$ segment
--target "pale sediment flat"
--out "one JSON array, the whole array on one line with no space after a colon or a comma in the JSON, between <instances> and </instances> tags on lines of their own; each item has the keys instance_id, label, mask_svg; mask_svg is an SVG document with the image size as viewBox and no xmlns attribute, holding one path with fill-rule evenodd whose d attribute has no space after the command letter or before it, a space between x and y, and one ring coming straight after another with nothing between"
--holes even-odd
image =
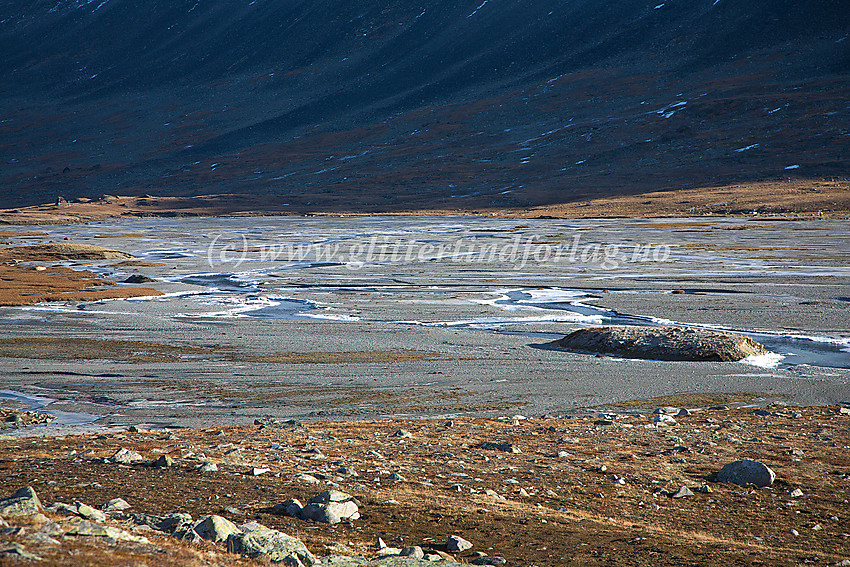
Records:
<instances>
[{"instance_id":1,"label":"pale sediment flat","mask_svg":"<svg viewBox=\"0 0 850 567\"><path fill-rule=\"evenodd\" d=\"M128 252L151 265L128 266L109 261L79 262L92 271L119 282L136 273L158 280L143 284L166 294L156 298L0 308L2 389L56 401L43 403L45 411L64 411L69 423L76 411L92 415L92 427L140 424L163 427L248 423L261 416L307 419L453 415L574 414L596 412L630 400L674 395L742 393L741 401L819 405L850 401L850 220L790 221L773 219L527 220L464 217L318 218L272 217L264 218L124 219L86 225L38 227L53 240L94 244ZM671 362L620 359L553 350L543 345L583 325L693 323L747 334L783 358L737 363ZM45 351L31 339L60 338L66 345ZM109 341L139 341L138 353ZM40 429L46 433L80 429L80 424Z\"/></svg>"}]
</instances>

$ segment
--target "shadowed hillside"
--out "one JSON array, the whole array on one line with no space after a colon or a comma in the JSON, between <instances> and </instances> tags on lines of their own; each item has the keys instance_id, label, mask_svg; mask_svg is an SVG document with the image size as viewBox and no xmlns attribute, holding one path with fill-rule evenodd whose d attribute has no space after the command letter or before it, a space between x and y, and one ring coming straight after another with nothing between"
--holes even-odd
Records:
<instances>
[{"instance_id":1,"label":"shadowed hillside","mask_svg":"<svg viewBox=\"0 0 850 567\"><path fill-rule=\"evenodd\" d=\"M850 126L850 13L844 0L623 0L618 2L521 0L384 2L337 0L185 0L40 0L0 5L0 206L21 206L54 200L57 196L246 194L282 211L337 210L389 211L428 208L523 207L607 196L798 176L827 178L847 176Z\"/></svg>"}]
</instances>

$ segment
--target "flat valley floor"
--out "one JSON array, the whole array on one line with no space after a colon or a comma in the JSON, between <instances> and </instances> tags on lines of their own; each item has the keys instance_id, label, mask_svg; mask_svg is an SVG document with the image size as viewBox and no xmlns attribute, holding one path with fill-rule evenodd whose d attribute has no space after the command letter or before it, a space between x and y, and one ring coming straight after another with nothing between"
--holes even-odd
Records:
<instances>
[{"instance_id":1,"label":"flat valley floor","mask_svg":"<svg viewBox=\"0 0 850 567\"><path fill-rule=\"evenodd\" d=\"M74 269L87 269L130 290L140 284L120 283L135 275L161 296L87 302L55 302L0 309L3 397L5 405L47 410L59 418L49 427L27 429L28 434L46 434L134 424L160 428L248 424L263 416L304 420L527 415L585 415L632 406L641 399L680 395L691 408L722 403L828 405L850 400L850 220L788 220L780 217L578 220L444 217L307 217L119 219L83 225L27 226L28 236L6 238L9 245L60 243L89 244L129 252L133 259L59 262ZM735 364L630 360L553 350L545 344L581 327L608 324L674 324L699 325L745 333L775 354ZM57 261L20 264L54 266Z\"/></svg>"}]
</instances>

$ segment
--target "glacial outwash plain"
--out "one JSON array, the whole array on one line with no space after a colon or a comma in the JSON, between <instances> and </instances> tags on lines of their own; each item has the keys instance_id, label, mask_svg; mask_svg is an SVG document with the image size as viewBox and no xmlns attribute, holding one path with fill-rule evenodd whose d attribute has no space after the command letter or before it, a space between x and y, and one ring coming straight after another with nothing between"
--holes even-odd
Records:
<instances>
[{"instance_id":1,"label":"glacial outwash plain","mask_svg":"<svg viewBox=\"0 0 850 567\"><path fill-rule=\"evenodd\" d=\"M550 0L394 1L39 0L0 5L0 510L0 566L177 566L404 567L479 565L519 567L602 566L850 566L850 12L842 1L730 0Z\"/></svg>"}]
</instances>

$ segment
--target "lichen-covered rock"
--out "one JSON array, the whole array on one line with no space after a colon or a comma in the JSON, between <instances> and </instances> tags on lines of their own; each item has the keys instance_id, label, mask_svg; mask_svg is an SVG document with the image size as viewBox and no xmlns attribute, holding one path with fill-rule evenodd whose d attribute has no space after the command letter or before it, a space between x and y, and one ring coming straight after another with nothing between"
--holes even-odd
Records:
<instances>
[{"instance_id":1,"label":"lichen-covered rock","mask_svg":"<svg viewBox=\"0 0 850 567\"><path fill-rule=\"evenodd\" d=\"M289 565L295 565L302 564L309 567L316 562L315 558L309 551L301 540L262 525L256 522L249 522L240 526L241 532L229 535L227 539L227 552L239 554L253 558L264 557L274 563L285 563Z\"/></svg>"},{"instance_id":2,"label":"lichen-covered rock","mask_svg":"<svg viewBox=\"0 0 850 567\"><path fill-rule=\"evenodd\" d=\"M144 459L138 452L129 450L124 448L121 448L109 458L109 461L121 464L132 464L142 462Z\"/></svg>"},{"instance_id":3,"label":"lichen-covered rock","mask_svg":"<svg viewBox=\"0 0 850 567\"><path fill-rule=\"evenodd\" d=\"M119 497L120 498L115 498L107 502L102 508L105 512L120 512L128 509L132 506L123 499Z\"/></svg>"},{"instance_id":4,"label":"lichen-covered rock","mask_svg":"<svg viewBox=\"0 0 850 567\"><path fill-rule=\"evenodd\" d=\"M86 519L101 522L106 521L106 514L103 512L81 502L78 501L73 504L76 509L76 514Z\"/></svg>"},{"instance_id":5,"label":"lichen-covered rock","mask_svg":"<svg viewBox=\"0 0 850 567\"><path fill-rule=\"evenodd\" d=\"M709 361L722 362L737 361L750 356L762 355L769 352L765 347L749 338L740 335L697 328L670 326L607 326L577 330L563 338L549 343L550 346L581 352L587 352L642 359L677 361Z\"/></svg>"},{"instance_id":6,"label":"lichen-covered rock","mask_svg":"<svg viewBox=\"0 0 850 567\"><path fill-rule=\"evenodd\" d=\"M214 542L225 541L232 534L240 533L241 530L236 525L225 518L217 515L212 515L200 520L193 528L196 533L202 538Z\"/></svg>"},{"instance_id":7,"label":"lichen-covered rock","mask_svg":"<svg viewBox=\"0 0 850 567\"><path fill-rule=\"evenodd\" d=\"M110 526L104 526L85 520L79 520L79 522L66 531L66 535L79 536L103 537L115 541L125 541L141 543L149 543L146 538L139 536L135 536L123 530Z\"/></svg>"},{"instance_id":8,"label":"lichen-covered rock","mask_svg":"<svg viewBox=\"0 0 850 567\"><path fill-rule=\"evenodd\" d=\"M6 517L23 516L30 516L42 513L44 509L36 493L32 487L27 486L18 490L8 498L0 500L0 516Z\"/></svg>"}]
</instances>

